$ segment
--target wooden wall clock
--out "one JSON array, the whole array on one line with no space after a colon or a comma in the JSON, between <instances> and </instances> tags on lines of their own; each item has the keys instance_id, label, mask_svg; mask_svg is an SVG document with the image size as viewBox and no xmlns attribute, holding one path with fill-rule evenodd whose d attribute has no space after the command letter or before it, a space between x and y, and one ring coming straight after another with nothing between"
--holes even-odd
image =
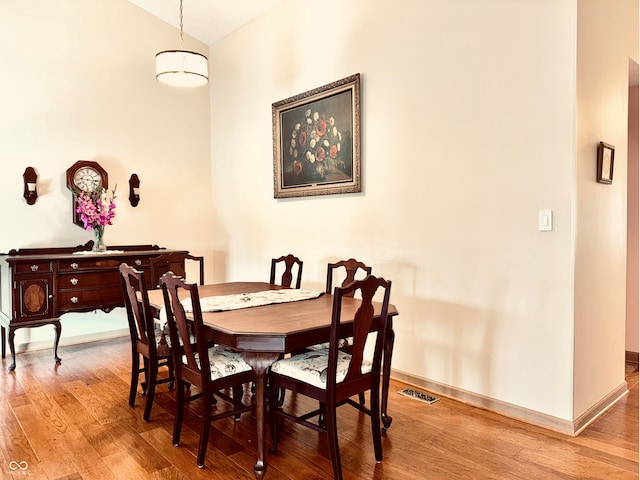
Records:
<instances>
[{"instance_id":1,"label":"wooden wall clock","mask_svg":"<svg viewBox=\"0 0 640 480\"><path fill-rule=\"evenodd\" d=\"M77 206L77 192L82 191L90 193L103 188L108 188L108 173L97 162L93 161L79 160L66 170L66 185L72 192L72 207L73 223L84 228L80 215L76 212Z\"/></svg>"}]
</instances>

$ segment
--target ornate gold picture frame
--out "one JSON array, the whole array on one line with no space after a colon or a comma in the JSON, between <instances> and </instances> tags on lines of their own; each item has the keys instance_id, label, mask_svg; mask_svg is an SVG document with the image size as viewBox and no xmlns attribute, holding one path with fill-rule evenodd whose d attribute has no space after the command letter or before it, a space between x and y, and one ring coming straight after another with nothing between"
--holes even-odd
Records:
<instances>
[{"instance_id":1,"label":"ornate gold picture frame","mask_svg":"<svg viewBox=\"0 0 640 480\"><path fill-rule=\"evenodd\" d=\"M360 128L360 75L356 74L329 84L272 104L274 180L274 198L281 198L361 192Z\"/></svg>"}]
</instances>

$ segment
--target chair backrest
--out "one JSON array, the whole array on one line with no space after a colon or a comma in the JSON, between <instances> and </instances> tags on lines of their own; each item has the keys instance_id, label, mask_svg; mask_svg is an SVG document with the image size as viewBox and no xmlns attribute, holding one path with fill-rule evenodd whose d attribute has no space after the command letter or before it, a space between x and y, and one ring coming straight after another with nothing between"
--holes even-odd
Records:
<instances>
[{"instance_id":1,"label":"chair backrest","mask_svg":"<svg viewBox=\"0 0 640 480\"><path fill-rule=\"evenodd\" d=\"M343 268L345 277L341 285L343 288L356 280L356 275L361 273L363 278L371 274L372 268L362 262L352 258L347 260L343 260L333 263L328 263L327 274L326 293L332 293L334 272L338 269ZM349 296L353 296L355 292L354 290Z\"/></svg>"},{"instance_id":2,"label":"chair backrest","mask_svg":"<svg viewBox=\"0 0 640 480\"><path fill-rule=\"evenodd\" d=\"M202 372L210 372L210 366L206 336L206 332L203 322L197 283L188 284L181 278L168 271L160 279L160 283L163 293L170 338L172 347L180 344L180 348L172 348L173 359L176 376L195 386L201 390L208 387L208 381L210 374L203 376ZM192 309L191 316L192 322L187 319L187 314L183 305L180 301L181 292L186 292L191 301Z\"/></svg>"},{"instance_id":3,"label":"chair backrest","mask_svg":"<svg viewBox=\"0 0 640 480\"><path fill-rule=\"evenodd\" d=\"M150 307L144 276L144 272L137 270L123 262L119 268L123 289L125 305L128 321L132 345L132 351L138 351L149 359L157 355L155 335L155 327Z\"/></svg>"},{"instance_id":4,"label":"chair backrest","mask_svg":"<svg viewBox=\"0 0 640 480\"><path fill-rule=\"evenodd\" d=\"M159 287L160 283L160 277L170 271L183 278L186 278L186 260L198 262L199 270L199 284L204 285L204 257L177 252L172 252L150 258L150 264L151 274L154 284Z\"/></svg>"},{"instance_id":5,"label":"chair backrest","mask_svg":"<svg viewBox=\"0 0 640 480\"><path fill-rule=\"evenodd\" d=\"M288 255L282 256L276 259L271 259L270 282L272 284L276 284L276 273L280 264L284 264L284 270L280 280L280 285L286 287L291 287L294 267L297 267L295 288L299 289L301 285L301 282L303 263L299 258L289 253Z\"/></svg>"},{"instance_id":6,"label":"chair backrest","mask_svg":"<svg viewBox=\"0 0 640 480\"><path fill-rule=\"evenodd\" d=\"M329 356L327 374L327 388L329 395L336 385L337 358L340 351L341 340L345 333L340 331L343 305L343 299L347 298L348 302L361 301L354 316L352 347L350 351L351 358L345 378L340 384L340 388L355 388L354 393L362 391L360 387L368 382L379 380L382 356L388 320L388 310L391 286L391 282L379 277L369 275L363 279L354 281L345 287L335 287L329 348ZM370 333L376 333L371 372L362 374L362 365L365 360L365 347ZM383 299L377 310L373 304L374 297L380 288L383 292ZM362 300L355 300L351 298L357 290L360 294Z\"/></svg>"}]
</instances>

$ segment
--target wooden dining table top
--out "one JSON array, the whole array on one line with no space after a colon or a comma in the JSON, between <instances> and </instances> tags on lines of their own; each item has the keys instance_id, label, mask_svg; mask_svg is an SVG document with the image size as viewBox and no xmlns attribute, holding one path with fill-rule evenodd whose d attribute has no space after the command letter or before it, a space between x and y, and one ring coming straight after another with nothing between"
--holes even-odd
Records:
<instances>
[{"instance_id":1,"label":"wooden dining table top","mask_svg":"<svg viewBox=\"0 0 640 480\"><path fill-rule=\"evenodd\" d=\"M328 340L333 308L333 295L323 294L316 298L226 311L202 312L203 322L210 330L212 340L241 351L268 352L284 353L301 349ZM198 287L200 299L211 296L218 296L258 292L286 288L264 282L230 282L226 283L203 285ZM353 324L352 320L361 300L350 298L343 298L341 327L347 337ZM157 314L165 306L161 289L148 291L150 304ZM390 304L388 312L389 317L399 314L394 306ZM379 315L382 303L374 302L375 314Z\"/></svg>"}]
</instances>

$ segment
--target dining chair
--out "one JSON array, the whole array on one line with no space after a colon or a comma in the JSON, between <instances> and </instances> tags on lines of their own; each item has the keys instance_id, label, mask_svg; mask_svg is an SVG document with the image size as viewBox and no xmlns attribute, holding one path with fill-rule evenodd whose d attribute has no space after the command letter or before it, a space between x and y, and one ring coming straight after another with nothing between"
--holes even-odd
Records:
<instances>
[{"instance_id":1,"label":"dining chair","mask_svg":"<svg viewBox=\"0 0 640 480\"><path fill-rule=\"evenodd\" d=\"M205 459L210 431L211 422L234 415L236 420L240 418L240 414L254 409L253 405L246 406L242 403L243 391L243 384L253 382L254 378L252 369L244 360L240 354L222 345L210 346L207 341L207 331L203 322L197 283L188 284L180 277L168 272L161 277L160 282L163 292L170 338L172 345L181 347L172 349L176 381L176 407L172 440L175 446L179 446L183 422L185 403L201 398L201 427L197 458L197 465L202 468ZM230 404L232 408L223 410L218 403L216 407L221 413L212 414L212 405L217 404L216 395ZM191 311L188 316L184 306L178 298L182 292L191 302ZM184 393L194 385L200 393L188 396ZM231 389L232 397L223 392L224 389Z\"/></svg>"},{"instance_id":2,"label":"dining chair","mask_svg":"<svg viewBox=\"0 0 640 480\"><path fill-rule=\"evenodd\" d=\"M293 280L293 273L296 269L296 279L295 288L299 289L301 285L302 272L303 268L303 262L298 257L291 254L287 254L277 258L273 258L271 261L270 277L269 284L276 284L276 277L280 269L282 273L279 284L284 287L291 287ZM279 405L284 402L284 390L282 390L278 400Z\"/></svg>"},{"instance_id":3,"label":"dining chair","mask_svg":"<svg viewBox=\"0 0 640 480\"><path fill-rule=\"evenodd\" d=\"M302 275L303 263L299 258L291 254L272 259L271 262L270 278L269 283L276 284L276 276L277 272L282 264L284 269L279 284L284 287L291 287L293 279L293 269L297 270L295 287L293 288L299 289L301 285L301 279Z\"/></svg>"},{"instance_id":4,"label":"dining chair","mask_svg":"<svg viewBox=\"0 0 640 480\"><path fill-rule=\"evenodd\" d=\"M331 293L333 288L334 275L338 270L342 271L344 277L341 286L343 287L356 280L356 276L360 275L363 278L372 273L372 267L368 266L364 263L353 258L347 260L343 260L333 263L328 263L326 282L326 293Z\"/></svg>"},{"instance_id":5,"label":"dining chair","mask_svg":"<svg viewBox=\"0 0 640 480\"><path fill-rule=\"evenodd\" d=\"M204 257L192 255L187 253L173 252L150 258L150 265L151 275L154 283L158 288L160 285L160 279L162 275L170 271L179 276L186 279L186 264L187 260L198 263L199 273L199 285L204 285Z\"/></svg>"},{"instance_id":6,"label":"dining chair","mask_svg":"<svg viewBox=\"0 0 640 480\"><path fill-rule=\"evenodd\" d=\"M333 274L339 275L338 279L343 278L340 286L344 287L356 280L356 276L364 278L372 273L372 268L361 261L351 258L346 260L341 260L334 263L328 263L327 267L326 284L325 293L331 293L335 279ZM349 337L341 340L341 344L340 348L349 353L353 339ZM329 344L326 342L309 347L310 350L322 350L328 348ZM359 401L360 405L365 405L365 397L362 392L359 396ZM321 414L321 422L324 418ZM352 296L355 294L355 290L351 295Z\"/></svg>"},{"instance_id":7,"label":"dining chair","mask_svg":"<svg viewBox=\"0 0 640 480\"><path fill-rule=\"evenodd\" d=\"M380 376L383 351L388 319L388 311L391 282L369 274L365 279L355 281L344 287L335 287L334 294L329 347L325 350L308 351L291 357L279 360L272 365L269 374L269 403L273 445L270 452L275 455L279 439L282 418L328 434L329 447L335 479L342 479L342 472L338 441L336 411L338 406L349 404L370 415L375 457L379 463L383 457L382 449L380 411ZM353 342L351 354L340 349L342 304L354 302L351 298L357 291L362 299L353 318ZM277 404L278 391L282 388L318 400L320 408L300 415ZM370 394L370 409L357 403L350 398L368 390ZM375 336L375 344L371 357L365 354L365 345L371 331ZM383 293L383 300L374 315L373 297L380 288ZM317 423L311 420L318 416ZM321 420L322 413L326 419Z\"/></svg>"},{"instance_id":8,"label":"dining chair","mask_svg":"<svg viewBox=\"0 0 640 480\"><path fill-rule=\"evenodd\" d=\"M160 279L162 275L170 271L186 280L187 278L186 271L187 261L196 262L199 269L199 285L204 285L204 257L200 256L195 256L187 253L177 252L172 252L150 258L150 270L153 281L156 288L160 288ZM155 326L161 331L161 338L165 338L168 333L165 319L155 318Z\"/></svg>"},{"instance_id":9,"label":"dining chair","mask_svg":"<svg viewBox=\"0 0 640 480\"><path fill-rule=\"evenodd\" d=\"M174 369L169 347L164 336L157 336L148 298L144 274L124 263L119 268L123 290L125 307L127 314L131 343L132 362L129 401L129 406L134 407L140 373L144 373L144 380L141 384L142 390L142 395L146 397L143 419L149 421L155 394L156 385L169 382L169 388L173 388L174 378ZM168 368L169 373L168 377L158 380L158 369L165 366ZM143 360L143 367L140 366L140 359L141 355Z\"/></svg>"},{"instance_id":10,"label":"dining chair","mask_svg":"<svg viewBox=\"0 0 640 480\"><path fill-rule=\"evenodd\" d=\"M343 260L333 263L328 263L327 269L326 284L325 292L330 294L332 292L334 280L334 272L341 273L343 281L340 286L344 287L356 280L355 276L365 277L372 273L372 267L368 266L362 262L352 258L347 260ZM318 350L327 349L329 345L327 341L323 343L314 345L307 347L311 350ZM352 340L351 338L346 338L342 340L342 348L348 348ZM350 294L354 295L355 291Z\"/></svg>"}]
</instances>

